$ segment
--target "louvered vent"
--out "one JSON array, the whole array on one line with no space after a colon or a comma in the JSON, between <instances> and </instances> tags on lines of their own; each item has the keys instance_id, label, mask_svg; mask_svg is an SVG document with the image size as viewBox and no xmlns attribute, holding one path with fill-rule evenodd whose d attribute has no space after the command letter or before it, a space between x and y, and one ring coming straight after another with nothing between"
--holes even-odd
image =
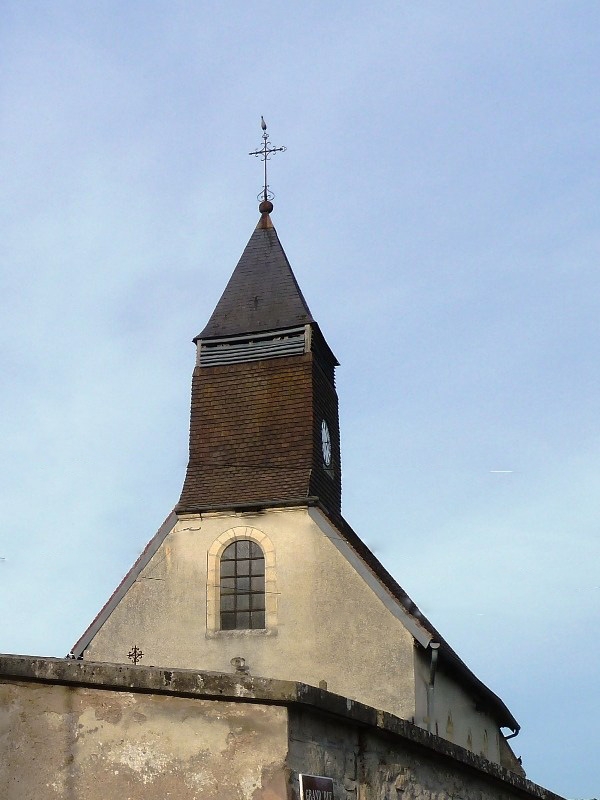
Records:
<instances>
[{"instance_id":1,"label":"louvered vent","mask_svg":"<svg viewBox=\"0 0 600 800\"><path fill-rule=\"evenodd\" d=\"M270 359L305 353L306 334L304 326L284 330L215 339L198 340L198 365L203 367Z\"/></svg>"}]
</instances>

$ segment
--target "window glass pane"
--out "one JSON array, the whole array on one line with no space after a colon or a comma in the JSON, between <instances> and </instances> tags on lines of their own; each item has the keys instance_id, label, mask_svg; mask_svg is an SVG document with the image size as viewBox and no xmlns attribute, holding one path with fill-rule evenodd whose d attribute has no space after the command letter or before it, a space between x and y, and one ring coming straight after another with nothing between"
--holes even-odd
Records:
<instances>
[{"instance_id":1,"label":"window glass pane","mask_svg":"<svg viewBox=\"0 0 600 800\"><path fill-rule=\"evenodd\" d=\"M250 606L251 604L251 610L255 611L256 610L263 610L264 612L265 606L265 600L264 595L264 593L256 594L250 595L251 601Z\"/></svg>"},{"instance_id":2,"label":"window glass pane","mask_svg":"<svg viewBox=\"0 0 600 800\"><path fill-rule=\"evenodd\" d=\"M235 561L221 561L221 577L228 576L233 576L235 573Z\"/></svg>"},{"instance_id":3,"label":"window glass pane","mask_svg":"<svg viewBox=\"0 0 600 800\"><path fill-rule=\"evenodd\" d=\"M236 627L239 629L246 629L250 628L250 612L238 612L236 615Z\"/></svg>"},{"instance_id":4,"label":"window glass pane","mask_svg":"<svg viewBox=\"0 0 600 800\"><path fill-rule=\"evenodd\" d=\"M237 603L237 611L248 611L250 608L250 595L245 594L243 595L239 595L236 597Z\"/></svg>"},{"instance_id":5,"label":"window glass pane","mask_svg":"<svg viewBox=\"0 0 600 800\"><path fill-rule=\"evenodd\" d=\"M237 577L236 580L236 588L237 592L248 592L250 589L250 577Z\"/></svg>"},{"instance_id":6,"label":"window glass pane","mask_svg":"<svg viewBox=\"0 0 600 800\"><path fill-rule=\"evenodd\" d=\"M263 557L263 553L262 550L258 544L254 542L249 542L250 546L250 557L252 558Z\"/></svg>"},{"instance_id":7,"label":"window glass pane","mask_svg":"<svg viewBox=\"0 0 600 800\"><path fill-rule=\"evenodd\" d=\"M231 593L235 591L235 578L221 578L220 585L222 594Z\"/></svg>"},{"instance_id":8,"label":"window glass pane","mask_svg":"<svg viewBox=\"0 0 600 800\"><path fill-rule=\"evenodd\" d=\"M235 613L221 613L221 629L226 630L230 630L235 629L236 625L236 617Z\"/></svg>"},{"instance_id":9,"label":"window glass pane","mask_svg":"<svg viewBox=\"0 0 600 800\"><path fill-rule=\"evenodd\" d=\"M247 540L244 540L236 542L237 548L237 559L248 559L250 556L250 546L251 542Z\"/></svg>"},{"instance_id":10,"label":"window glass pane","mask_svg":"<svg viewBox=\"0 0 600 800\"><path fill-rule=\"evenodd\" d=\"M250 566L251 562L248 560L237 560L236 565L237 575L250 575Z\"/></svg>"},{"instance_id":11,"label":"window glass pane","mask_svg":"<svg viewBox=\"0 0 600 800\"><path fill-rule=\"evenodd\" d=\"M221 561L227 560L231 560L235 559L235 543L231 544L224 551L221 557Z\"/></svg>"},{"instance_id":12,"label":"window glass pane","mask_svg":"<svg viewBox=\"0 0 600 800\"><path fill-rule=\"evenodd\" d=\"M229 594L221 597L221 612L235 611L235 601L236 599L234 594Z\"/></svg>"},{"instance_id":13,"label":"window glass pane","mask_svg":"<svg viewBox=\"0 0 600 800\"><path fill-rule=\"evenodd\" d=\"M253 611L251 616L252 618L252 623L251 628L255 629L265 628L265 616L264 611Z\"/></svg>"},{"instance_id":14,"label":"window glass pane","mask_svg":"<svg viewBox=\"0 0 600 800\"><path fill-rule=\"evenodd\" d=\"M264 576L259 576L257 577L252 577L251 580L250 587L253 592L264 592Z\"/></svg>"},{"instance_id":15,"label":"window glass pane","mask_svg":"<svg viewBox=\"0 0 600 800\"><path fill-rule=\"evenodd\" d=\"M264 561L263 557L258 559L251 560L251 575L264 575Z\"/></svg>"}]
</instances>

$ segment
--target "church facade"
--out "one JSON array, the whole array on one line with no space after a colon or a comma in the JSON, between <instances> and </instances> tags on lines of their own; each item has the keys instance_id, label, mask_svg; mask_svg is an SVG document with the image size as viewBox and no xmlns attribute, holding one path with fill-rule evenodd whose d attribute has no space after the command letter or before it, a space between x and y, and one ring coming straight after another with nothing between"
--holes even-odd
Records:
<instances>
[{"instance_id":1,"label":"church facade","mask_svg":"<svg viewBox=\"0 0 600 800\"><path fill-rule=\"evenodd\" d=\"M296 682L328 691L395 716L519 775L524 774L507 741L520 727L505 703L474 675L343 518L341 508L341 463L338 400L335 385L336 359L304 299L271 220L272 204L266 199L260 204L260 219L206 327L196 338L197 357L192 386L189 462L180 501L72 651L77 660L131 665L131 660L162 669L210 671Z\"/></svg>"}]
</instances>

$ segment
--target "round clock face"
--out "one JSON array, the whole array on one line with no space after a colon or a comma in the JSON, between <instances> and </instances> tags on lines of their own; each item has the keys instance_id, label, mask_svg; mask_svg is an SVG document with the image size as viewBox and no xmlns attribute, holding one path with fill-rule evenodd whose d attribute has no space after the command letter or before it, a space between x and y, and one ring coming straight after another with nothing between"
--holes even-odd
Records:
<instances>
[{"instance_id":1,"label":"round clock face","mask_svg":"<svg viewBox=\"0 0 600 800\"><path fill-rule=\"evenodd\" d=\"M331 439L329 429L325 420L323 420L321 427L322 451L323 459L325 466L328 467L331 465L332 457Z\"/></svg>"}]
</instances>

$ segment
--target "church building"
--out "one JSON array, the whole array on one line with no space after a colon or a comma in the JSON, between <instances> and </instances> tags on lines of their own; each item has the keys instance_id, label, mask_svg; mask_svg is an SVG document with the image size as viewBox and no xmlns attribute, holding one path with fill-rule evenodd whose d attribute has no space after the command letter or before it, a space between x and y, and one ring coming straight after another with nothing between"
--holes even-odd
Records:
<instances>
[{"instance_id":1,"label":"church building","mask_svg":"<svg viewBox=\"0 0 600 800\"><path fill-rule=\"evenodd\" d=\"M270 217L274 207L268 198L266 193L259 207L260 218L209 321L195 339L197 354L192 383L189 460L180 499L117 589L76 644L72 654L79 660L177 670L198 670L300 682L389 713L520 775L524 774L507 741L520 727L505 703L471 671L344 519L341 508L342 482L338 401L335 382L337 361L298 284Z\"/></svg>"}]
</instances>

